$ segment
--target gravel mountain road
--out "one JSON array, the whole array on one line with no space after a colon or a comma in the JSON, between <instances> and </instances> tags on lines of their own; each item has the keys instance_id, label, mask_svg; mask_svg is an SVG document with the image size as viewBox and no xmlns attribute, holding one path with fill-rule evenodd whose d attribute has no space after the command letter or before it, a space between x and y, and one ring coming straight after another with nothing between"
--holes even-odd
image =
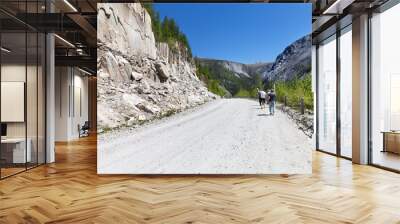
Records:
<instances>
[{"instance_id":1,"label":"gravel mountain road","mask_svg":"<svg viewBox=\"0 0 400 224\"><path fill-rule=\"evenodd\" d=\"M267 113L267 109L261 109L256 101L245 99L221 99L206 104L194 109L163 119L133 130L127 129L100 135L98 139L98 174L105 174L282 174L311 173L312 148L311 140L298 129L295 123L278 109L273 117Z\"/></svg>"}]
</instances>

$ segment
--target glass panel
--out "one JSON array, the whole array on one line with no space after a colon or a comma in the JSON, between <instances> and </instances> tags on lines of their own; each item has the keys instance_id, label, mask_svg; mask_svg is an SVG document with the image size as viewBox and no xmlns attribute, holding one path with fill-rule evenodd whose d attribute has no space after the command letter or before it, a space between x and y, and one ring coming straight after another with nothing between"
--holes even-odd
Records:
<instances>
[{"instance_id":1,"label":"glass panel","mask_svg":"<svg viewBox=\"0 0 400 224\"><path fill-rule=\"evenodd\" d=\"M319 124L318 122L319 149L325 151L332 153L336 153L336 36L333 36L319 46L318 51L318 99Z\"/></svg>"},{"instance_id":2,"label":"glass panel","mask_svg":"<svg viewBox=\"0 0 400 224\"><path fill-rule=\"evenodd\" d=\"M38 67L38 163L41 164L45 163L45 61L46 57L45 50L45 34L39 34L38 56L39 60Z\"/></svg>"},{"instance_id":3,"label":"glass panel","mask_svg":"<svg viewBox=\"0 0 400 224\"><path fill-rule=\"evenodd\" d=\"M400 64L398 58L398 52L400 52L400 34L398 31L398 21L400 21L400 5L397 5L380 14L374 15L371 20L372 42L372 54L371 95L372 146L372 163L393 169L400 170L400 107L399 103L400 91Z\"/></svg>"},{"instance_id":4,"label":"glass panel","mask_svg":"<svg viewBox=\"0 0 400 224\"><path fill-rule=\"evenodd\" d=\"M342 31L340 39L340 98L340 109L341 131L341 155L347 157L352 158L352 35L351 26Z\"/></svg>"},{"instance_id":5,"label":"glass panel","mask_svg":"<svg viewBox=\"0 0 400 224\"><path fill-rule=\"evenodd\" d=\"M8 176L45 162L45 65L45 35L37 32L31 27L10 17L5 13L0 12L0 26L1 34L0 38L1 42L1 56L0 60L1 70L1 91L2 95L1 100L2 143L0 146L0 178ZM0 7L14 15L22 20L28 18L25 13L43 13L45 10L45 0L39 1L1 1Z\"/></svg>"},{"instance_id":6,"label":"glass panel","mask_svg":"<svg viewBox=\"0 0 400 224\"><path fill-rule=\"evenodd\" d=\"M27 33L27 39L28 37L27 45L28 52L27 73L27 109L27 142L28 146L27 149L31 151L28 154L30 157L27 164L28 168L33 167L37 165L37 160L38 156L37 152L38 148L37 138L38 126L38 118L37 120L38 112L37 102L38 94L37 82L38 76L38 66L37 68L38 60L38 48L37 50L38 42L38 38L37 33L33 32L34 33Z\"/></svg>"},{"instance_id":7,"label":"glass panel","mask_svg":"<svg viewBox=\"0 0 400 224\"><path fill-rule=\"evenodd\" d=\"M26 33L2 33L1 36L2 53L1 62L1 111L2 134L1 147L2 173L2 177L8 176L25 170L26 162L30 160L30 151L26 149L26 133L25 104L26 82L27 67L26 66Z\"/></svg>"},{"instance_id":8,"label":"glass panel","mask_svg":"<svg viewBox=\"0 0 400 224\"><path fill-rule=\"evenodd\" d=\"M39 58L38 57L38 35L36 31L32 30L28 30L27 37L27 95L26 104L27 102L27 142L28 146L26 150L31 151L30 156L30 160L28 160L27 167L29 168L37 166L38 161L38 141L37 137L38 129L38 88L38 66L37 66ZM38 6L37 1L27 2L26 13L38 13ZM29 20L36 20L39 17L33 17L33 18ZM35 23L38 21L30 21Z\"/></svg>"}]
</instances>

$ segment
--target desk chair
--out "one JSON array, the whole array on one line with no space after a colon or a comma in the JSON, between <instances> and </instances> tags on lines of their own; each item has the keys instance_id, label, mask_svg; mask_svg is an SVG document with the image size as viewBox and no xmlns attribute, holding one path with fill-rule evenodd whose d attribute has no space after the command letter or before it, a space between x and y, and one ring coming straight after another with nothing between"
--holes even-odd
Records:
<instances>
[{"instance_id":1,"label":"desk chair","mask_svg":"<svg viewBox=\"0 0 400 224\"><path fill-rule=\"evenodd\" d=\"M84 125L81 128L78 124L79 134L79 138L82 137L87 137L89 134L90 124L89 126L89 121L85 121Z\"/></svg>"}]
</instances>

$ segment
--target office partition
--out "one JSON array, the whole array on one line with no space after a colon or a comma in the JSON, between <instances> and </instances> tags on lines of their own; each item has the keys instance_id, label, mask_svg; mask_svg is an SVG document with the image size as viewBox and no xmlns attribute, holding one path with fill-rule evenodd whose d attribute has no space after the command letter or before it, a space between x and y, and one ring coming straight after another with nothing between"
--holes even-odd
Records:
<instances>
[{"instance_id":1,"label":"office partition","mask_svg":"<svg viewBox=\"0 0 400 224\"><path fill-rule=\"evenodd\" d=\"M46 41L44 33L14 18L12 13L7 13L4 9L12 7L20 17L26 15L26 13L39 13L43 11L43 1L19 1L18 3L6 1L2 1L0 5L3 11L0 12L0 18L15 22L14 26L8 26L4 23L0 23L0 45L1 49L0 64L0 87L1 93L0 102L0 120L3 128L0 149L0 178L2 179L15 174L45 163L45 98L46 86L45 82L46 72L45 67L46 53L45 49Z\"/></svg>"}]
</instances>

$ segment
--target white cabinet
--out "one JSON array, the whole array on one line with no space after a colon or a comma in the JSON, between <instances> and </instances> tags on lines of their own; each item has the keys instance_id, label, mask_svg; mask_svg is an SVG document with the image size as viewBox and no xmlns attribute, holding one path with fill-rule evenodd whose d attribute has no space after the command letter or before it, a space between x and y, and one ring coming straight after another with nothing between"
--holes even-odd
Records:
<instances>
[{"instance_id":1,"label":"white cabinet","mask_svg":"<svg viewBox=\"0 0 400 224\"><path fill-rule=\"evenodd\" d=\"M24 138L10 138L6 139L2 139L1 142L2 145L7 145L7 147L11 147L12 149L12 162L15 163L20 163L31 162L32 160L32 152L31 154L32 143L31 139L28 138L26 142ZM27 143L26 152L25 149L25 144Z\"/></svg>"}]
</instances>

